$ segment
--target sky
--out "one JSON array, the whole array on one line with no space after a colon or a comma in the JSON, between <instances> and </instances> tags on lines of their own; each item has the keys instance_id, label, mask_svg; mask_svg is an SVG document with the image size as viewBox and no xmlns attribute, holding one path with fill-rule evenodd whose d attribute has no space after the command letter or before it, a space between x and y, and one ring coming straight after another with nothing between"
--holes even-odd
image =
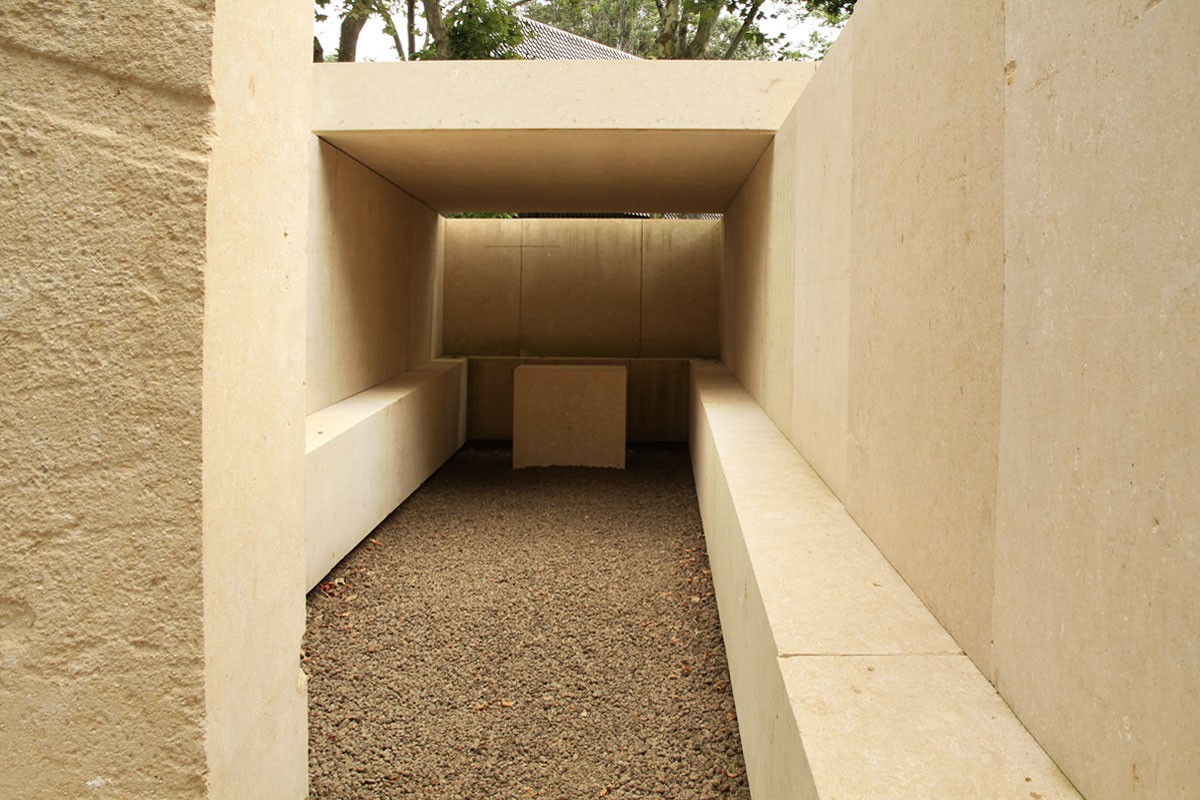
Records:
<instances>
[{"instance_id":1,"label":"sky","mask_svg":"<svg viewBox=\"0 0 1200 800\"><path fill-rule=\"evenodd\" d=\"M399 61L391 37L383 33L383 24L378 18L372 17L365 25L358 42L358 61ZM775 35L786 32L790 34L792 40L806 39L816 25L810 24L789 27L789 23L784 17L775 20L764 19L761 26L767 35ZM338 38L338 20L332 16L327 21L315 23L315 34L319 39L326 54L331 54L336 51ZM773 5L768 1L763 7L769 14ZM397 18L397 23L402 25L403 21Z\"/></svg>"}]
</instances>

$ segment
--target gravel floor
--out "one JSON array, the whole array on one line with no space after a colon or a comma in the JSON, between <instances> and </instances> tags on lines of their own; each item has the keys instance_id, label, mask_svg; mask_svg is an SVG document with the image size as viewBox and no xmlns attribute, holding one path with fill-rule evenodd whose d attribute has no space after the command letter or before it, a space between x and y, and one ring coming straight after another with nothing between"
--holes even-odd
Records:
<instances>
[{"instance_id":1,"label":"gravel floor","mask_svg":"<svg viewBox=\"0 0 1200 800\"><path fill-rule=\"evenodd\" d=\"M304 667L309 676L311 793L313 798L748 798L733 701L686 450L634 449L626 471L571 469L511 470L508 450L464 449L436 474L309 595Z\"/></svg>"}]
</instances>

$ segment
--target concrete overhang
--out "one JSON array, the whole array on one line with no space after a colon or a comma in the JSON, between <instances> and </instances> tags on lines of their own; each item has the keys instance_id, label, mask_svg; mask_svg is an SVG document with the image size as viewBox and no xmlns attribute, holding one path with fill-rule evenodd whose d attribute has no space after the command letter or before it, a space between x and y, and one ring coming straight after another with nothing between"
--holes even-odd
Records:
<instances>
[{"instance_id":1,"label":"concrete overhang","mask_svg":"<svg viewBox=\"0 0 1200 800\"><path fill-rule=\"evenodd\" d=\"M438 211L614 212L631 211L723 212L736 195L766 147L795 104L816 67L810 63L634 61L495 61L315 65L313 132Z\"/></svg>"}]
</instances>

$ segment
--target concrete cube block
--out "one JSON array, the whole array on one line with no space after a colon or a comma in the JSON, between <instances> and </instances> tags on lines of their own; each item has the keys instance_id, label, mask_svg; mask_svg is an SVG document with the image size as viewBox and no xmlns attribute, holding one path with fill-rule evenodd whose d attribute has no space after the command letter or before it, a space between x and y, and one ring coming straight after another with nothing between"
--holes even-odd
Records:
<instances>
[{"instance_id":1,"label":"concrete cube block","mask_svg":"<svg viewBox=\"0 0 1200 800\"><path fill-rule=\"evenodd\" d=\"M536 466L579 466L625 468L626 400L627 369L622 366L587 366L523 365L514 370L513 423L513 468Z\"/></svg>"}]
</instances>

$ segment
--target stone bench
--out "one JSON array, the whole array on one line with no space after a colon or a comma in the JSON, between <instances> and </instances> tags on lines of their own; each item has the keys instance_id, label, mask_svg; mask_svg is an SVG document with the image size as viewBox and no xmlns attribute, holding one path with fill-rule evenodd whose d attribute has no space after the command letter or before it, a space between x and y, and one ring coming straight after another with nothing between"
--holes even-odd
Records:
<instances>
[{"instance_id":1,"label":"stone bench","mask_svg":"<svg viewBox=\"0 0 1200 800\"><path fill-rule=\"evenodd\" d=\"M452 455L465 442L466 359L440 359L404 373L309 415L306 420L305 499L306 539L306 586L309 591L351 550Z\"/></svg>"},{"instance_id":2,"label":"stone bench","mask_svg":"<svg viewBox=\"0 0 1200 800\"><path fill-rule=\"evenodd\" d=\"M982 675L843 508L841 503L723 365L695 360L691 365L691 446L695 477L751 788L755 800L793 800L797 798L1019 798L1079 798L1077 793Z\"/></svg>"}]
</instances>

